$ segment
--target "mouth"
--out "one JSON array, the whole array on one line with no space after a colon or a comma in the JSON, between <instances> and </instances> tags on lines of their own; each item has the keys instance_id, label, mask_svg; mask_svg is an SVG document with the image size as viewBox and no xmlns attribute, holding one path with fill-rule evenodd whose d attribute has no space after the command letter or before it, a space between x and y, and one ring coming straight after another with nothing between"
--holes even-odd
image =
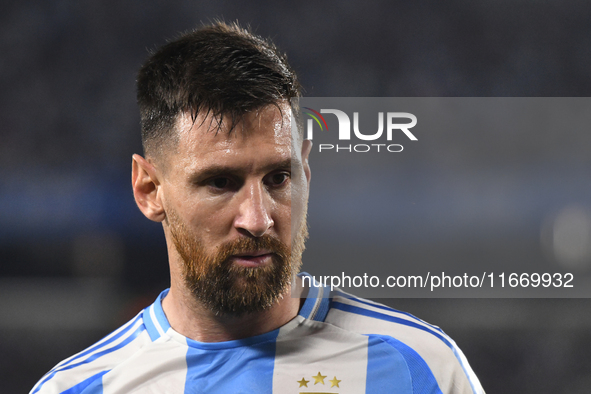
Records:
<instances>
[{"instance_id":1,"label":"mouth","mask_svg":"<svg viewBox=\"0 0 591 394\"><path fill-rule=\"evenodd\" d=\"M246 267L258 267L266 265L271 263L272 257L272 252L268 250L260 250L258 251L249 251L236 254L230 257L230 260L235 264Z\"/></svg>"}]
</instances>

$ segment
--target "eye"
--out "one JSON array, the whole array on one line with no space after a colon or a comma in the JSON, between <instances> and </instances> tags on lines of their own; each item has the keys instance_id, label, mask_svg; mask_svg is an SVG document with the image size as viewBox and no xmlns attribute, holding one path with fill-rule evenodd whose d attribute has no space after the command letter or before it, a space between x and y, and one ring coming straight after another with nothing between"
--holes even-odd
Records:
<instances>
[{"instance_id":1,"label":"eye","mask_svg":"<svg viewBox=\"0 0 591 394\"><path fill-rule=\"evenodd\" d=\"M275 173L271 175L268 179L268 183L272 186L276 186L275 187L284 185L289 179L289 174L284 172L280 172L282 173Z\"/></svg>"},{"instance_id":2,"label":"eye","mask_svg":"<svg viewBox=\"0 0 591 394\"><path fill-rule=\"evenodd\" d=\"M224 189L229 187L230 185L230 179L223 177L219 177L213 179L209 181L209 185L217 189Z\"/></svg>"}]
</instances>

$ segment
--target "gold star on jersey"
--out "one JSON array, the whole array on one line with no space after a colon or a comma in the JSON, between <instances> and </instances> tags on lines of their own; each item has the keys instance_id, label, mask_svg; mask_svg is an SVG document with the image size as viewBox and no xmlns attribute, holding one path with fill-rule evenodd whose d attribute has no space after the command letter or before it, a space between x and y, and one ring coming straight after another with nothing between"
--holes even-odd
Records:
<instances>
[{"instance_id":1,"label":"gold star on jersey","mask_svg":"<svg viewBox=\"0 0 591 394\"><path fill-rule=\"evenodd\" d=\"M337 394L339 393L332 388L340 388L339 384L342 380L338 380L335 375L332 380L327 380L325 384L325 380L329 375L323 375L320 370L317 375L312 375L310 380L308 380L304 377L300 380L295 381L299 384L299 388L303 387L308 388L308 383L314 382L314 386L318 385L327 386L330 382L330 391L328 386L325 388L329 391L317 391L320 390L326 390L320 387L314 388L310 388L314 391L299 391L299 394Z\"/></svg>"}]
</instances>

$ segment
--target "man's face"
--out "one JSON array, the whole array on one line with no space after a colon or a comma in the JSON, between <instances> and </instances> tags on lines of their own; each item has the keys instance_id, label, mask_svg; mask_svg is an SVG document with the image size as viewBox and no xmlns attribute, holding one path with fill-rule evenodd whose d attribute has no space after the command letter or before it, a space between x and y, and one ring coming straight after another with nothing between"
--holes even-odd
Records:
<instances>
[{"instance_id":1,"label":"man's face","mask_svg":"<svg viewBox=\"0 0 591 394\"><path fill-rule=\"evenodd\" d=\"M177 126L179 135L178 144L165 158L161 188L164 208L166 213L165 230L170 252L177 255L184 283L198 300L215 312L237 314L262 310L270 306L288 290L292 275L299 271L306 235L306 219L309 173L306 159L309 149L302 150L301 143L292 139L289 105L280 105L281 111L275 106L268 106L250 114L229 133L222 124L222 130L216 132L217 123L209 118L198 117L194 123L189 115L180 117Z\"/></svg>"}]
</instances>

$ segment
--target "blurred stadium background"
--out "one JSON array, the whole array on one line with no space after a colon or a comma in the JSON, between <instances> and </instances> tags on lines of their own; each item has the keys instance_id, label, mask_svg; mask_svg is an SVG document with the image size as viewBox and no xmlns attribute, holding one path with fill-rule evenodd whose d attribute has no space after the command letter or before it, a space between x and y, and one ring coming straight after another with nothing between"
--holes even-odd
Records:
<instances>
[{"instance_id":1,"label":"blurred stadium background","mask_svg":"<svg viewBox=\"0 0 591 394\"><path fill-rule=\"evenodd\" d=\"M312 3L175 1L3 1L0 7L0 249L0 392L27 392L54 364L89 345L147 306L168 282L166 251L160 226L145 219L135 207L129 183L131 154L141 151L135 93L135 73L150 49L181 31L218 18L248 24L260 35L271 37L288 55L309 96L491 96L546 97L591 96L591 5L583 0L551 1L515 0L471 1L319 1ZM480 261L540 260L549 258L540 236L546 225L583 239L574 258L569 248L553 250L556 262L575 261L580 272L589 272L589 207L591 203L589 133L565 138L558 132L549 139L526 133L512 136L507 143L483 144L478 134L467 135L463 145L441 138L440 151L416 164L424 171L409 173L406 166L396 169L397 184L387 185L402 202L391 209L394 226L414 227L410 237L393 237L386 243L365 243L377 257L393 255L393 264L429 259L468 264ZM588 393L591 386L591 302L587 299L389 299L383 301L440 326L462 347L488 393ZM317 184L314 179L309 213L311 236L304 269L314 273L314 265L325 259L348 259L350 265L371 257L330 233L335 209L329 185ZM356 195L371 195L370 185L381 183L381 173L366 175L366 183L349 185L358 194L340 195L338 207L354 207ZM463 187L433 188L433 167L452 178L462 173ZM456 201L457 219L432 216L433 209L444 211ZM330 164L313 158L312 165L321 170ZM445 190L443 201L432 191ZM420 201L409 212L407 202ZM338 257L325 251L344 250Z\"/></svg>"}]
</instances>

